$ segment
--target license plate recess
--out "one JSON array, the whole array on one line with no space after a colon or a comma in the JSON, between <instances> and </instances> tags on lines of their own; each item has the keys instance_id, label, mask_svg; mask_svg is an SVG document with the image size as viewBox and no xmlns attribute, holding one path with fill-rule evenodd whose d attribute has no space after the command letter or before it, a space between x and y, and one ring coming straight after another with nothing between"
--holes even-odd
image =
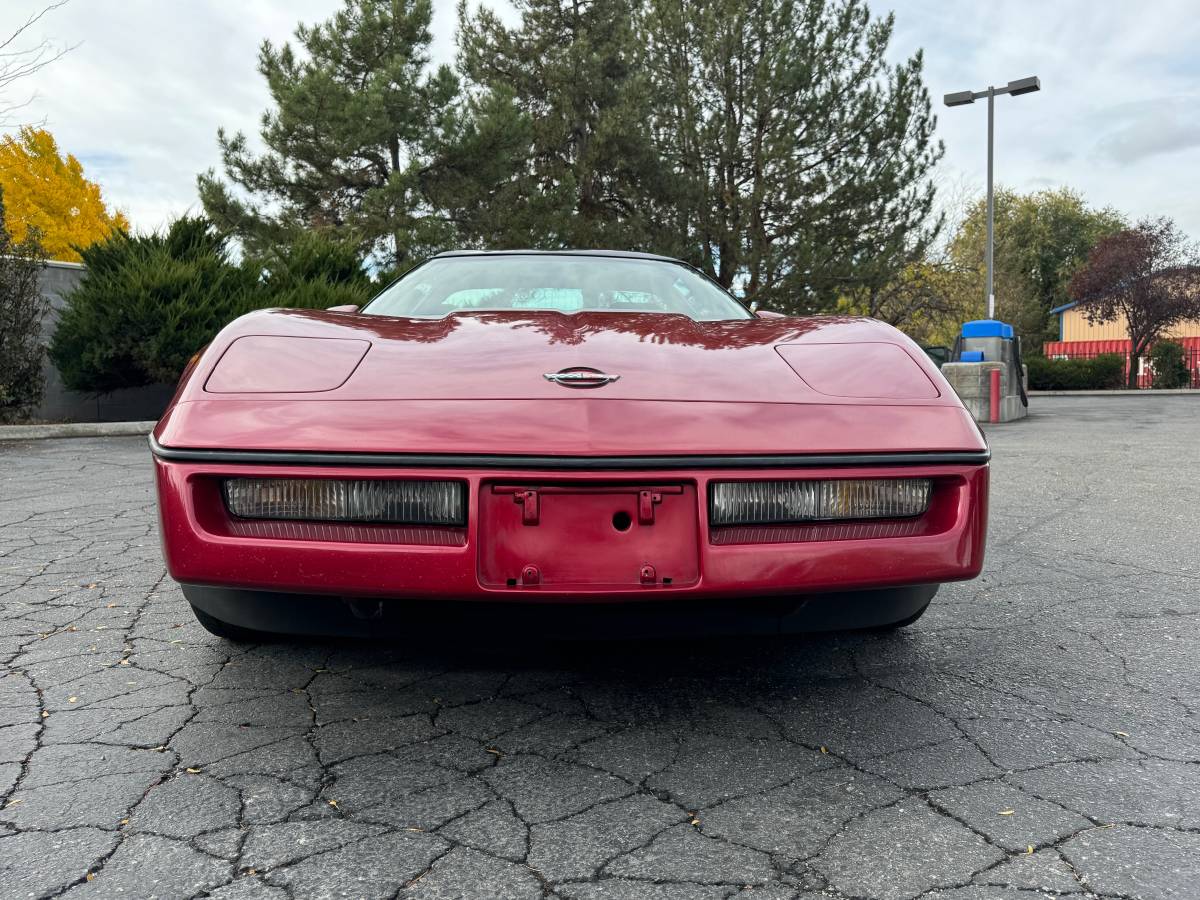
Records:
<instances>
[{"instance_id":1,"label":"license plate recess","mask_svg":"<svg viewBox=\"0 0 1200 900\"><path fill-rule=\"evenodd\" d=\"M479 574L481 583L489 587L622 589L637 585L660 589L693 585L699 580L698 517L695 485L686 484L491 484L482 487L479 506Z\"/></svg>"}]
</instances>

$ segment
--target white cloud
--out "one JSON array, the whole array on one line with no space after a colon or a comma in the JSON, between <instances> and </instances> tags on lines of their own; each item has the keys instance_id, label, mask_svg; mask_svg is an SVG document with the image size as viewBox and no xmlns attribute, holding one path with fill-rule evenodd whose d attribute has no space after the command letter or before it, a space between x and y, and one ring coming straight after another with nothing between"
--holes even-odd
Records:
<instances>
[{"instance_id":1,"label":"white cloud","mask_svg":"<svg viewBox=\"0 0 1200 900\"><path fill-rule=\"evenodd\" d=\"M949 3L944 0L890 0L897 19L892 55L898 60L924 47L928 85L940 104L940 94L1037 73L1042 78L1042 93L997 100L997 180L1023 191L1061 184L1081 190L1094 204L1114 206L1132 217L1169 214L1200 239L1200 120L1199 20L1193 0L1147 0L1138 4L1058 0L1006 0L1004 4ZM44 118L63 148L79 157L113 204L125 210L138 228L151 229L196 205L196 173L217 165L216 128L255 132L269 96L254 65L261 40L286 41L297 23L324 20L340 5L339 0L218 0L185 3L156 0L75 0L39 23L37 35L81 45L28 84L40 94L26 113L31 120ZM948 148L938 182L983 187L985 168L985 110L980 105L938 110L939 133ZM437 62L454 61L455 0L435 0L433 53ZM45 0L5 0L0 6L0 33L8 33ZM885 11L888 0L875 0L874 10Z\"/></svg>"},{"instance_id":2,"label":"white cloud","mask_svg":"<svg viewBox=\"0 0 1200 900\"><path fill-rule=\"evenodd\" d=\"M943 177L958 178L982 189L986 176L986 105L950 109L941 106L942 93L970 88L976 90L1032 74L1041 76L1042 92L996 99L996 181L1023 191L1064 184L1078 190L1096 206L1112 206L1134 219L1168 214L1195 237L1200 239L1200 182L1191 175L1200 169L1200 74L1200 23L1193 0L1146 0L1140 3L1097 3L1092 0L1007 0L1003 4L949 3L939 0L890 0L896 16L896 36L892 50L896 60L925 47L926 81L938 104L939 134L947 146Z\"/></svg>"}]
</instances>

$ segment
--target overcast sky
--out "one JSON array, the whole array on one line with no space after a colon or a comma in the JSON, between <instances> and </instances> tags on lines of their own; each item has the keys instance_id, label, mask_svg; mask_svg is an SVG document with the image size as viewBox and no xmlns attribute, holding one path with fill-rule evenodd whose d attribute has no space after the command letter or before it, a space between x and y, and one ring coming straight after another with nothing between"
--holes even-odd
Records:
<instances>
[{"instance_id":1,"label":"overcast sky","mask_svg":"<svg viewBox=\"0 0 1200 900\"><path fill-rule=\"evenodd\" d=\"M1042 78L1043 92L997 101L996 180L1021 191L1064 185L1080 190L1094 205L1111 205L1132 218L1167 214L1200 240L1200 22L1195 1L1006 0L1001 5L964 0L878 0L872 10L894 9L897 29L891 52L897 60L924 48L927 83L932 94L984 87L1035 73ZM198 210L194 176L217 163L216 128L254 132L269 97L254 64L260 40L285 41L298 21L321 21L340 5L339 0L75 0L41 20L31 36L79 46L21 86L37 94L22 118L46 122L64 149L80 158L89 177L101 183L108 202L124 210L138 230L153 229L180 213ZM937 176L948 194L983 189L986 167L986 105L938 110L939 132L947 151ZM453 61L455 0L435 0L435 61ZM47 0L4 0L0 5L0 36L6 36Z\"/></svg>"}]
</instances>

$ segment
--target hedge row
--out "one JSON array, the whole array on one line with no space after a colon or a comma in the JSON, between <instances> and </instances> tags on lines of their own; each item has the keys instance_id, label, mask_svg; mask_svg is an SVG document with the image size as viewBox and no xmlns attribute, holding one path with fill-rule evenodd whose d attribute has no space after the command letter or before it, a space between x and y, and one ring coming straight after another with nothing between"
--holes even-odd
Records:
<instances>
[{"instance_id":1,"label":"hedge row","mask_svg":"<svg viewBox=\"0 0 1200 900\"><path fill-rule=\"evenodd\" d=\"M1121 354L1104 354L1090 359L1050 359L1039 356L1031 356L1024 360L1028 369L1029 387L1033 390L1068 390L1117 389L1125 386L1125 357Z\"/></svg>"}]
</instances>

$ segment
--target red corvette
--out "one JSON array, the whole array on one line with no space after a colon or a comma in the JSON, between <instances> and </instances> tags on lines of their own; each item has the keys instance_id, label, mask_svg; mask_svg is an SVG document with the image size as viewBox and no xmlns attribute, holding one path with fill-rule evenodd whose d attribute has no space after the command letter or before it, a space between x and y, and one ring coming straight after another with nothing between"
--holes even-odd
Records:
<instances>
[{"instance_id":1,"label":"red corvette","mask_svg":"<svg viewBox=\"0 0 1200 900\"><path fill-rule=\"evenodd\" d=\"M752 312L691 266L659 256L598 252L444 253L407 273L362 309L258 311L229 324L191 365L152 438L166 564L207 630L236 640L265 632L374 634L409 630L433 617L468 624L521 621L551 628L577 617L630 632L690 630L693 625L772 631L906 625L919 617L942 582L975 577L984 560L989 450L977 426L936 368L910 339L877 320L841 317L792 318Z\"/></svg>"}]
</instances>

